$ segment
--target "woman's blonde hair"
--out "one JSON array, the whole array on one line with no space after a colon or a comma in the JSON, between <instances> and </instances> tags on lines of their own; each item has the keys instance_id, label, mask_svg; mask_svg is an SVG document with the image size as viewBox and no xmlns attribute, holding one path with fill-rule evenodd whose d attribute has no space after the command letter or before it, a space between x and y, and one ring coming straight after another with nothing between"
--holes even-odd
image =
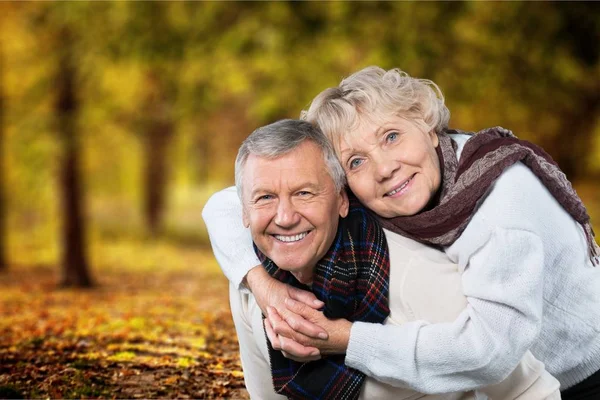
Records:
<instances>
[{"instance_id":1,"label":"woman's blonde hair","mask_svg":"<svg viewBox=\"0 0 600 400\"><path fill-rule=\"evenodd\" d=\"M448 127L450 113L444 102L444 97L438 86L430 80L414 78L399 69L385 70L374 65L361 70L342 80L339 86L326 89L314 98L309 108L301 113L301 118L320 127L321 131L327 136L337 150L341 139L348 133L356 129L361 119L367 119L373 122L380 122L391 116L398 116L412 121L420 125L428 132L434 131L438 133Z\"/></svg>"}]
</instances>

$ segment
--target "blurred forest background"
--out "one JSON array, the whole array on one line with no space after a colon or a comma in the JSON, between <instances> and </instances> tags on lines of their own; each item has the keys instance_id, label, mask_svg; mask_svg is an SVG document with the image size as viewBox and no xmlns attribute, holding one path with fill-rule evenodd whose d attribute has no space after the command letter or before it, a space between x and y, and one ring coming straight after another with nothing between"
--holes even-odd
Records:
<instances>
[{"instance_id":1,"label":"blurred forest background","mask_svg":"<svg viewBox=\"0 0 600 400\"><path fill-rule=\"evenodd\" d=\"M433 79L442 88L452 115L450 126L470 131L500 125L544 147L558 162L583 198L597 227L600 221L600 87L600 3L587 2L32 2L1 2L0 7L0 290L0 365L0 385L28 397L101 397L109 394L126 397L213 397L242 396L234 332L227 314L227 285L212 257L200 211L211 193L233 183L233 162L240 142L255 128L281 118L296 118L316 94L365 66L398 67L417 77ZM143 354L163 354L152 362L167 369L149 379L123 365L149 365ZM102 391L130 375L139 377L135 391ZM105 362L104 367L121 371L90 379L98 371L83 362ZM57 353L69 355L59 371L46 372L41 368L56 360ZM54 291L55 287L92 287L95 291ZM200 387L188 383L203 376ZM94 353L85 346L102 346ZM166 352L164 334L171 338ZM140 350L142 343L154 348Z\"/></svg>"}]
</instances>

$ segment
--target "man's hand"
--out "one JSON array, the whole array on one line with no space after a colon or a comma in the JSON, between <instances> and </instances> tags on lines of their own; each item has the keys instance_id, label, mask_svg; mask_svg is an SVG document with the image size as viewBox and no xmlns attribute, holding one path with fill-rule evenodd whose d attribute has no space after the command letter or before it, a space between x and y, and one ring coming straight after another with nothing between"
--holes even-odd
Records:
<instances>
[{"instance_id":1,"label":"man's hand","mask_svg":"<svg viewBox=\"0 0 600 400\"><path fill-rule=\"evenodd\" d=\"M252 292L256 300L264 315L268 315L268 306L278 311L278 314L293 323L293 329L289 327L288 332L296 332L306 337L317 339L319 338L324 339L328 338L327 331L317 324L305 319L301 315L297 315L285 306L285 300L289 298L298 302L315 311L324 306L324 303L316 298L313 293L295 288L280 282L270 276L262 266L257 266L248 272L245 279L245 283ZM319 352L314 348L303 350L307 353ZM278 343L275 343L271 340L273 347L277 349Z\"/></svg>"},{"instance_id":2,"label":"man's hand","mask_svg":"<svg viewBox=\"0 0 600 400\"><path fill-rule=\"evenodd\" d=\"M269 308L265 323L265 327L271 343L279 343L278 348L273 344L274 348L282 351L286 357L299 361L308 361L318 358L317 355L344 354L347 350L352 323L344 319L328 320L323 313L292 299L288 298L285 302L287 308L293 315L290 320L285 320L274 308ZM326 329L329 334L328 339L314 339L292 329L298 323L293 319L299 317L312 322ZM319 354L309 350L317 347Z\"/></svg>"}]
</instances>

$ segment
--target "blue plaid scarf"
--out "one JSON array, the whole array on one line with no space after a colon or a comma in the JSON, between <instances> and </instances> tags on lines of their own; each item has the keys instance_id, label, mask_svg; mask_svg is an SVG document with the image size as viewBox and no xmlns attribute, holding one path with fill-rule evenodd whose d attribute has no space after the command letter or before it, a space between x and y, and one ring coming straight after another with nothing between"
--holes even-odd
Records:
<instances>
[{"instance_id":1,"label":"blue plaid scarf","mask_svg":"<svg viewBox=\"0 0 600 400\"><path fill-rule=\"evenodd\" d=\"M329 319L344 318L350 321L359 321L375 323L382 323L389 314L388 301L389 277L389 261L387 243L383 232L376 219L351 195L349 215L340 220L337 234L332 245L326 254L317 264L312 287L308 288L297 281L292 274L279 268L255 247L256 252L263 265L270 275L282 282L313 292L325 305L323 313ZM361 372L347 367L344 363L345 355L326 356L319 360L303 363L287 359L280 352L273 349L267 338L274 387L276 392L291 399L357 399L366 376Z\"/></svg>"}]
</instances>

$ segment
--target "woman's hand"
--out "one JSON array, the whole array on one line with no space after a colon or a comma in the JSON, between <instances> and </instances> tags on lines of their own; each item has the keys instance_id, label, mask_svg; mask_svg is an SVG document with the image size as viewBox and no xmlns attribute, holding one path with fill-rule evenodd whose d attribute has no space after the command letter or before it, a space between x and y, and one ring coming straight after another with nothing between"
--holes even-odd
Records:
<instances>
[{"instance_id":1,"label":"woman's hand","mask_svg":"<svg viewBox=\"0 0 600 400\"><path fill-rule=\"evenodd\" d=\"M328 339L327 331L317 324L306 319L301 315L296 314L293 310L285 306L285 299L291 299L316 312L320 308L324 306L323 302L318 300L313 293L295 288L286 284L280 282L270 276L262 266L258 266L249 271L245 279L246 284L252 292L258 305L262 311L264 315L268 315L267 309L270 307L276 310L280 316L293 323L293 329L289 326L287 332L296 332L304 337L315 339ZM318 353L318 349L314 348L304 349L305 354ZM272 341L272 345L276 348L279 344Z\"/></svg>"},{"instance_id":2,"label":"woman's hand","mask_svg":"<svg viewBox=\"0 0 600 400\"><path fill-rule=\"evenodd\" d=\"M291 313L292 317L286 318L281 315L275 309L268 307L265 328L268 336L274 348L283 352L285 356L291 359L304 362L318 359L321 355L344 354L347 350L352 323L344 319L329 320L319 311L307 306L302 303L289 298L285 300L286 307ZM327 339L315 339L302 334L293 328L298 325L298 321L294 319L298 316L326 329L329 334ZM315 348L319 352L310 351Z\"/></svg>"},{"instance_id":3,"label":"woman's hand","mask_svg":"<svg viewBox=\"0 0 600 400\"><path fill-rule=\"evenodd\" d=\"M283 324L288 324L284 321L283 321L275 309L269 307L267 318L265 318L263 322L267 336L272 346L276 350L280 350L285 357L300 362L305 362L317 360L321 358L319 349L311 346L304 346L296 342L292 339L288 339L278 335L274 331L270 321L271 318L276 318ZM287 348L284 351L282 347Z\"/></svg>"}]
</instances>

